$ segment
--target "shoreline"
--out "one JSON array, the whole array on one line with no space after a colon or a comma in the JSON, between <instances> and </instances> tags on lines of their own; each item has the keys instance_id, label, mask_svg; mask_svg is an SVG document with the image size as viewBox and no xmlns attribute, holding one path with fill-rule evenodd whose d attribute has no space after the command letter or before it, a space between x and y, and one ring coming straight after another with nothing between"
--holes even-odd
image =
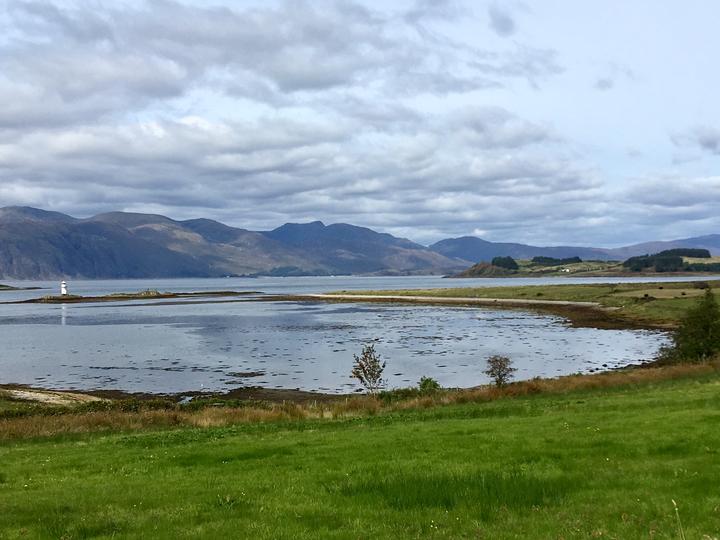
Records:
<instances>
[{"instance_id":1,"label":"shoreline","mask_svg":"<svg viewBox=\"0 0 720 540\"><path fill-rule=\"evenodd\" d=\"M617 272L590 271L592 272L571 272L567 273L559 272L517 272L504 275L470 275L454 274L442 276L447 279L497 279L518 278L522 279L533 278L568 278L572 279L583 278L648 278L669 277L706 278L713 277L717 278L718 274L715 272Z\"/></svg>"},{"instance_id":2,"label":"shoreline","mask_svg":"<svg viewBox=\"0 0 720 540\"><path fill-rule=\"evenodd\" d=\"M139 300L156 300L198 298L233 297L256 295L264 294L259 291L211 291L189 292L153 292L141 291L137 293L121 293L99 296L77 296L73 295L61 296L51 296L6 302L1 302L1 304L9 305L16 304L61 304L117 302Z\"/></svg>"},{"instance_id":3,"label":"shoreline","mask_svg":"<svg viewBox=\"0 0 720 540\"><path fill-rule=\"evenodd\" d=\"M83 390L39 387L32 384L10 383L0 383L0 397L3 392L10 394L11 399L50 405L68 406L92 402L113 401L128 401L147 402L155 400L163 400L177 404L190 403L196 399L211 401L233 401L282 404L287 402L298 404L324 403L326 404L340 402L355 398L371 397L364 391L336 394L303 390L296 388L270 388L258 386L240 387L226 391L206 392L194 390L183 392L136 392L113 389ZM597 368L593 371L572 373L556 376L540 377L512 381L513 384L523 384L540 381L550 383L570 377L592 377L662 367L656 360L649 360L644 362L632 363L618 367ZM470 392L485 388L493 388L492 383L464 387L445 387L441 390L448 392ZM384 392L415 390L416 386L385 389Z\"/></svg>"},{"instance_id":4,"label":"shoreline","mask_svg":"<svg viewBox=\"0 0 720 540\"><path fill-rule=\"evenodd\" d=\"M325 302L332 303L375 303L448 306L453 307L473 307L531 311L563 317L574 327L595 328L599 329L636 330L640 329L668 331L674 328L675 324L636 320L622 316L619 312L620 308L604 306L598 302L509 298L446 297L436 296L338 294L305 294L301 295L269 295L256 300L261 301Z\"/></svg>"},{"instance_id":5,"label":"shoreline","mask_svg":"<svg viewBox=\"0 0 720 540\"><path fill-rule=\"evenodd\" d=\"M194 400L198 398L209 400L224 400L281 403L285 402L300 403L326 403L344 400L364 394L358 393L334 394L287 388L268 388L257 386L240 387L223 392L203 392L195 390L184 392L135 392L112 389L100 389L88 390L45 388L30 384L10 383L1 383L0 392L10 393L10 398L25 401L51 404L54 399L58 405L66 405L100 401L114 401L129 400L138 401L165 400L177 403Z\"/></svg>"}]
</instances>

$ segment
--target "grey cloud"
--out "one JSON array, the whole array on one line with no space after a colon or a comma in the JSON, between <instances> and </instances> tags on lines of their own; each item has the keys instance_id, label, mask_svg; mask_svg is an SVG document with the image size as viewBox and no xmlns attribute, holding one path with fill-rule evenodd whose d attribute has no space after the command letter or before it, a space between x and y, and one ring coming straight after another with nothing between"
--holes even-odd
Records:
<instances>
[{"instance_id":1,"label":"grey cloud","mask_svg":"<svg viewBox=\"0 0 720 540\"><path fill-rule=\"evenodd\" d=\"M540 49L518 44L514 49L508 52L500 53L479 52L471 63L472 66L487 76L496 76L526 79L533 87L538 88L540 80L562 73L565 69L557 62L557 52L551 49Z\"/></svg>"},{"instance_id":2,"label":"grey cloud","mask_svg":"<svg viewBox=\"0 0 720 540\"><path fill-rule=\"evenodd\" d=\"M405 13L404 18L409 22L413 24L428 20L453 20L466 13L464 9L452 0L416 0L413 6Z\"/></svg>"},{"instance_id":3,"label":"grey cloud","mask_svg":"<svg viewBox=\"0 0 720 540\"><path fill-rule=\"evenodd\" d=\"M506 110L498 107L474 107L460 110L452 114L449 119L454 129L460 130L461 134L470 145L475 148L515 148L545 142L552 142L558 139L547 129L523 120L513 115Z\"/></svg>"},{"instance_id":4,"label":"grey cloud","mask_svg":"<svg viewBox=\"0 0 720 540\"><path fill-rule=\"evenodd\" d=\"M598 90L605 91L612 89L615 83L611 78L599 78L595 83L594 87Z\"/></svg>"},{"instance_id":5,"label":"grey cloud","mask_svg":"<svg viewBox=\"0 0 720 540\"><path fill-rule=\"evenodd\" d=\"M59 38L67 36L79 42L112 41L113 37L112 27L108 20L91 10L64 10L46 2L22 1L10 4L10 11L19 27L32 34L42 34L49 38Z\"/></svg>"},{"instance_id":6,"label":"grey cloud","mask_svg":"<svg viewBox=\"0 0 720 540\"><path fill-rule=\"evenodd\" d=\"M438 219L487 219L490 224L508 219L519 200L524 200L527 216L543 215L551 198L592 202L595 181L591 174L564 158L548 159L540 154L554 152L552 138L542 129L499 108L474 108L425 121L410 110L397 113L409 122L409 130L385 131L370 137L372 127L364 119L341 121L333 117L300 123L288 117L270 117L251 122L208 122L197 117L114 126L94 126L61 130L37 130L19 139L0 143L0 170L9 185L32 187L32 192L0 190L0 196L10 203L19 199L61 210L88 213L89 201L97 200L97 208L152 209L183 218L194 207L196 215L205 213L241 226L262 227L277 225L280 220L308 218L376 225L381 218L405 227L412 223L419 226L424 216L436 212ZM495 155L496 150L513 151L508 157ZM363 103L350 103L348 107L361 107ZM45 149L39 157L36 148Z\"/></svg>"},{"instance_id":7,"label":"grey cloud","mask_svg":"<svg viewBox=\"0 0 720 540\"><path fill-rule=\"evenodd\" d=\"M655 207L685 211L689 209L701 209L709 206L720 208L720 176L698 177L690 178L673 176L647 180L641 180L628 191L632 200Z\"/></svg>"},{"instance_id":8,"label":"grey cloud","mask_svg":"<svg viewBox=\"0 0 720 540\"><path fill-rule=\"evenodd\" d=\"M604 75L597 78L593 86L596 90L603 91L607 91L613 89L621 80L628 81L632 81L636 80L636 75L634 71L628 67L611 61L606 67Z\"/></svg>"},{"instance_id":9,"label":"grey cloud","mask_svg":"<svg viewBox=\"0 0 720 540\"><path fill-rule=\"evenodd\" d=\"M403 13L383 14L353 2L286 2L258 7L208 8L162 0L120 8L114 3L94 5L95 9L74 9L66 3L15 3L12 14L15 25L0 43L0 202L27 204L83 215L118 209L159 212L178 218L206 216L249 228L269 228L289 220L348 221L426 241L484 230L497 240L584 242L588 230L611 237L627 230L623 224L645 216L633 231L639 235L662 225L647 209L663 208L682 219L717 223L718 208L706 200L720 197L711 180L660 193L666 185L656 179L640 192L607 195L600 171L575 153L575 146L543 123L531 122L497 106L464 106L452 112L442 96L463 94L457 103L491 104L496 90L526 81L535 87L563 71L557 51L504 40L500 49L480 49L441 33L443 23L458 15L454 4L422 1ZM718 153L720 134L708 129L684 135L681 143ZM217 93L224 100L217 110L206 111ZM196 106L196 93L214 96ZM696 197L707 201L686 210Z\"/></svg>"},{"instance_id":10,"label":"grey cloud","mask_svg":"<svg viewBox=\"0 0 720 540\"><path fill-rule=\"evenodd\" d=\"M713 154L720 154L720 130L716 128L708 126L698 126L683 134L673 135L672 140L675 145L683 147L694 147Z\"/></svg>"},{"instance_id":11,"label":"grey cloud","mask_svg":"<svg viewBox=\"0 0 720 540\"><path fill-rule=\"evenodd\" d=\"M512 35L515 31L515 22L509 13L496 3L494 3L488 8L489 21L489 25L492 30L500 36L505 37Z\"/></svg>"},{"instance_id":12,"label":"grey cloud","mask_svg":"<svg viewBox=\"0 0 720 540\"><path fill-rule=\"evenodd\" d=\"M397 17L382 15L356 3L345 1L327 2L321 8L312 2L287 1L276 7L233 9L188 6L169 0L163 0L128 8L96 6L94 10L57 6L47 2L11 2L15 32L5 32L10 38L0 44L0 93L12 106L0 113L0 128L17 129L23 122L38 126L90 122L131 111L141 111L209 85L226 89L230 94L278 106L288 106L334 89L346 91L379 87L402 96L459 93L502 86L506 79L524 77L533 82L560 71L552 52L524 47L502 54L460 46L436 33L425 32ZM411 19L449 17L456 12L454 4L420 2L406 13Z\"/></svg>"}]
</instances>

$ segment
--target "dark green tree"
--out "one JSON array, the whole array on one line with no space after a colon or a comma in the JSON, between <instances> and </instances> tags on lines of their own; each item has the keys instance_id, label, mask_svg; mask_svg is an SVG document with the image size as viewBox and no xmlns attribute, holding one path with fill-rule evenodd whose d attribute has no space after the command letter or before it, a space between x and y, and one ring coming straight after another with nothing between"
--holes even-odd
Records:
<instances>
[{"instance_id":1,"label":"dark green tree","mask_svg":"<svg viewBox=\"0 0 720 540\"><path fill-rule=\"evenodd\" d=\"M689 362L702 362L720 352L720 309L711 288L707 288L702 298L692 307L687 311L674 335L672 344L661 351L660 361L666 363L673 363L682 361Z\"/></svg>"},{"instance_id":2,"label":"dark green tree","mask_svg":"<svg viewBox=\"0 0 720 540\"><path fill-rule=\"evenodd\" d=\"M509 256L504 257L502 256L492 258L491 265L512 270L518 270L519 266L513 258Z\"/></svg>"}]
</instances>

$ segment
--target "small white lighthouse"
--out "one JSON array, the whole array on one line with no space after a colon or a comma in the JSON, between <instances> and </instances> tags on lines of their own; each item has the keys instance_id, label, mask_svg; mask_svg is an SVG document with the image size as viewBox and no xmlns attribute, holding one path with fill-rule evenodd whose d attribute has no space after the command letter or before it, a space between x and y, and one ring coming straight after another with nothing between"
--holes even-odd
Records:
<instances>
[{"instance_id":1,"label":"small white lighthouse","mask_svg":"<svg viewBox=\"0 0 720 540\"><path fill-rule=\"evenodd\" d=\"M60 292L61 296L66 296L68 295L68 291L67 284L65 280L62 280L60 286Z\"/></svg>"}]
</instances>

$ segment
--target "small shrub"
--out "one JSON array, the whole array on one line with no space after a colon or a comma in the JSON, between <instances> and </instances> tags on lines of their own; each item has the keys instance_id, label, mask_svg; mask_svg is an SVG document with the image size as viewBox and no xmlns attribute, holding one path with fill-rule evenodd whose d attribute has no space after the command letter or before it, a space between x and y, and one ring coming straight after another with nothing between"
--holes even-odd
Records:
<instances>
[{"instance_id":1,"label":"small shrub","mask_svg":"<svg viewBox=\"0 0 720 540\"><path fill-rule=\"evenodd\" d=\"M506 385L513 376L513 373L518 370L512 366L512 360L506 356L494 355L487 359L487 369L483 372L492 379L497 387L502 387Z\"/></svg>"},{"instance_id":2,"label":"small shrub","mask_svg":"<svg viewBox=\"0 0 720 540\"><path fill-rule=\"evenodd\" d=\"M360 382L370 394L374 395L385 385L382 376L386 364L375 351L373 344L365 344L360 356L354 355L354 364L351 372L351 376Z\"/></svg>"},{"instance_id":3,"label":"small shrub","mask_svg":"<svg viewBox=\"0 0 720 540\"><path fill-rule=\"evenodd\" d=\"M436 392L441 389L440 384L434 378L422 376L418 384L418 389L421 394L432 394Z\"/></svg>"}]
</instances>

